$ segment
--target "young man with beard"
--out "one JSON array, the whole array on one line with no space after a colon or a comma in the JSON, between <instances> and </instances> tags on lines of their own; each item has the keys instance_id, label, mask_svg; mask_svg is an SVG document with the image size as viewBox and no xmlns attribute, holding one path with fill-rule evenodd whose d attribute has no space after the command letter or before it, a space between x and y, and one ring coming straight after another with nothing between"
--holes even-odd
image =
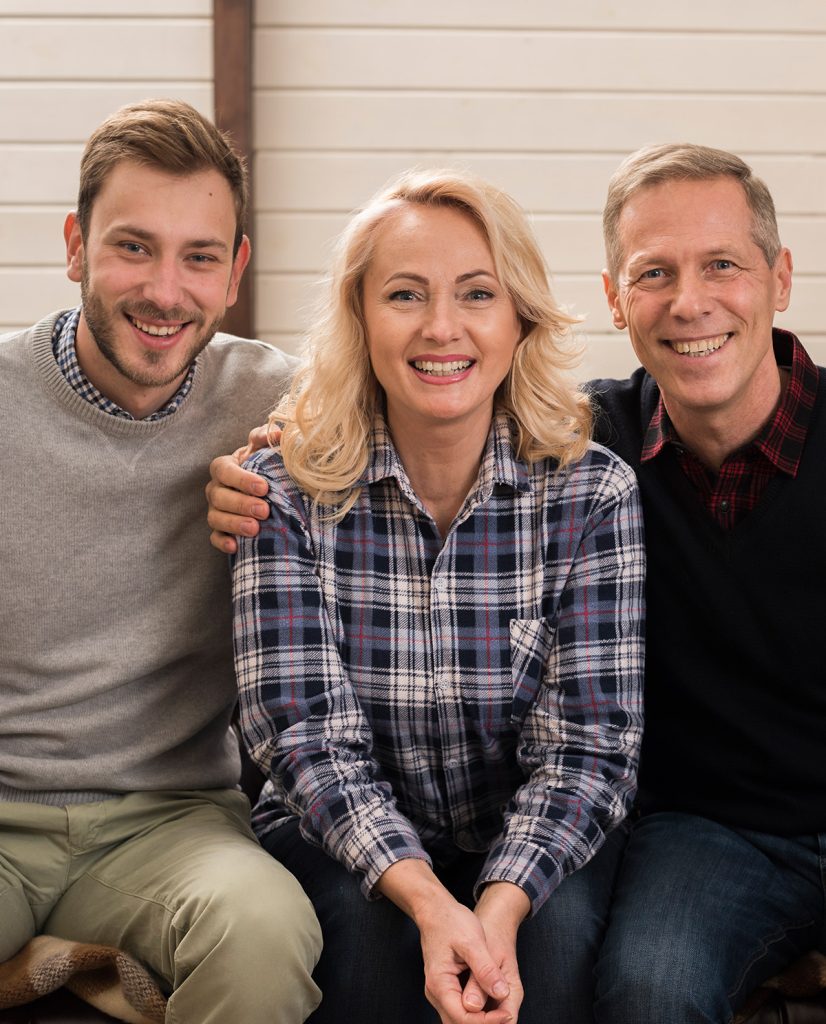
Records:
<instances>
[{"instance_id":1,"label":"young man with beard","mask_svg":"<svg viewBox=\"0 0 826 1024\"><path fill-rule=\"evenodd\" d=\"M236 696L231 647L228 567L196 523L206 464L264 416L293 363L271 347L216 333L226 307L234 302L250 249L243 229L247 192L244 168L216 128L185 103L156 101L123 108L94 132L83 154L77 210L65 224L69 278L81 283L81 308L58 313L0 342L0 426L5 450L0 555L5 571L0 664L0 961L10 958L37 932L120 947L152 969L170 993L166 1020L190 1023L303 1021L320 999L311 977L321 937L311 906L293 877L261 850L249 828L249 803L237 788L240 758L230 721Z\"/></svg>"},{"instance_id":2,"label":"young man with beard","mask_svg":"<svg viewBox=\"0 0 826 1024\"><path fill-rule=\"evenodd\" d=\"M774 315L789 306L792 255L780 244L772 195L746 164L732 154L693 144L649 147L627 158L611 180L604 217L608 267L603 281L615 326L627 330L642 367L628 381L594 381L590 387L599 410L597 437L636 468L645 514L648 561L645 725L638 804L610 910L598 901L599 888L573 875L553 895L572 956L564 971L552 964L562 986L578 986L580 1009L565 1024L729 1023L752 989L825 940L823 859L826 848L826 697L818 637L826 616L824 520L826 488L826 400L822 375L793 334L773 328ZM210 522L216 530L251 534L267 511L260 482L226 458L215 463ZM610 877L615 867L599 852L585 870ZM219 533L213 543L230 551L233 540Z\"/></svg>"}]
</instances>

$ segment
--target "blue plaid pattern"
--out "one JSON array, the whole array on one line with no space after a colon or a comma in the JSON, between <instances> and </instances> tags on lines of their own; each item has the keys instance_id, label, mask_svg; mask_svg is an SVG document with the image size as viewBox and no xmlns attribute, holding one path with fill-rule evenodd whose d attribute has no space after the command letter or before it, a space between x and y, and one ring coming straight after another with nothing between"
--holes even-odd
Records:
<instances>
[{"instance_id":1,"label":"blue plaid pattern","mask_svg":"<svg viewBox=\"0 0 826 1024\"><path fill-rule=\"evenodd\" d=\"M374 428L373 457L355 506L339 524L329 520L329 508L315 506L288 477L277 451L260 452L249 465L270 481L271 515L256 539L242 539L234 565L235 646L243 732L253 757L269 778L253 816L259 836L290 816L300 817L302 833L360 876L368 896L384 870L399 859L414 857L446 865L462 851L489 851L478 884L501 879L523 887L536 910L564 877L587 861L625 813L634 794L641 722L644 550L637 487L632 471L607 450L594 445L578 464L560 473L551 459L528 466L515 459L508 421L495 419L476 484L444 540L413 491L383 421Z\"/></svg>"},{"instance_id":2,"label":"blue plaid pattern","mask_svg":"<svg viewBox=\"0 0 826 1024\"><path fill-rule=\"evenodd\" d=\"M77 360L75 343L77 328L81 311L79 307L63 314L58 318L53 329L52 342L54 355L60 369L70 386L83 398L108 414L127 419L135 419L132 415L105 396L90 382L83 372ZM158 420L177 411L191 389L195 373L195 363L193 362L186 377L175 395L160 409L144 418L147 421Z\"/></svg>"}]
</instances>

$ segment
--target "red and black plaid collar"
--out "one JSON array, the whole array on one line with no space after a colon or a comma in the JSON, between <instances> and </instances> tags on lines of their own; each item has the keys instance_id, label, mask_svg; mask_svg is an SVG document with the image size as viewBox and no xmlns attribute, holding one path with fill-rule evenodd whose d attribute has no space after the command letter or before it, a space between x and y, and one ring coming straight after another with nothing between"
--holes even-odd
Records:
<instances>
[{"instance_id":1,"label":"red and black plaid collar","mask_svg":"<svg viewBox=\"0 0 826 1024\"><path fill-rule=\"evenodd\" d=\"M779 471L795 477L801 459L818 385L818 370L795 335L787 331L776 328L772 331L775 357L779 366L790 368L790 376L781 402L773 416L750 445L763 453ZM666 444L681 445L680 439L669 418L661 396L647 429L641 453L641 462L651 460L662 451Z\"/></svg>"}]
</instances>

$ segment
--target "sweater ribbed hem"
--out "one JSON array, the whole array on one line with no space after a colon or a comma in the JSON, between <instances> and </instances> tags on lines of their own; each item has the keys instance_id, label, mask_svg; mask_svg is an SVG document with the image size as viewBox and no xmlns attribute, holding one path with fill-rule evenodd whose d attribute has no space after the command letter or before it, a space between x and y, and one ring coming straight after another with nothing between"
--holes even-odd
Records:
<instances>
[{"instance_id":1,"label":"sweater ribbed hem","mask_svg":"<svg viewBox=\"0 0 826 1024\"><path fill-rule=\"evenodd\" d=\"M7 786L0 783L0 802L23 803L33 803L51 806L63 806L71 804L79 804L115 798L124 794L102 791L72 791L52 790L40 791L22 790Z\"/></svg>"}]
</instances>

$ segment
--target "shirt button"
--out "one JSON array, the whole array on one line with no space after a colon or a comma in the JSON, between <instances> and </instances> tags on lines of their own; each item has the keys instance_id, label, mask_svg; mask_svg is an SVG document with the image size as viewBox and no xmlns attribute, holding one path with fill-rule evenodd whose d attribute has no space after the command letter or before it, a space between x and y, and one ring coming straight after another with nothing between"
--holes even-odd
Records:
<instances>
[{"instance_id":1,"label":"shirt button","mask_svg":"<svg viewBox=\"0 0 826 1024\"><path fill-rule=\"evenodd\" d=\"M441 593L445 590L446 586L446 581L443 577L438 577L433 581L433 586L436 591Z\"/></svg>"},{"instance_id":2,"label":"shirt button","mask_svg":"<svg viewBox=\"0 0 826 1024\"><path fill-rule=\"evenodd\" d=\"M455 758L451 758L447 760L446 765L449 769L456 769L459 764L458 760Z\"/></svg>"},{"instance_id":3,"label":"shirt button","mask_svg":"<svg viewBox=\"0 0 826 1024\"><path fill-rule=\"evenodd\" d=\"M720 508L722 512L727 512L729 508L729 500L722 500L720 503Z\"/></svg>"}]
</instances>

